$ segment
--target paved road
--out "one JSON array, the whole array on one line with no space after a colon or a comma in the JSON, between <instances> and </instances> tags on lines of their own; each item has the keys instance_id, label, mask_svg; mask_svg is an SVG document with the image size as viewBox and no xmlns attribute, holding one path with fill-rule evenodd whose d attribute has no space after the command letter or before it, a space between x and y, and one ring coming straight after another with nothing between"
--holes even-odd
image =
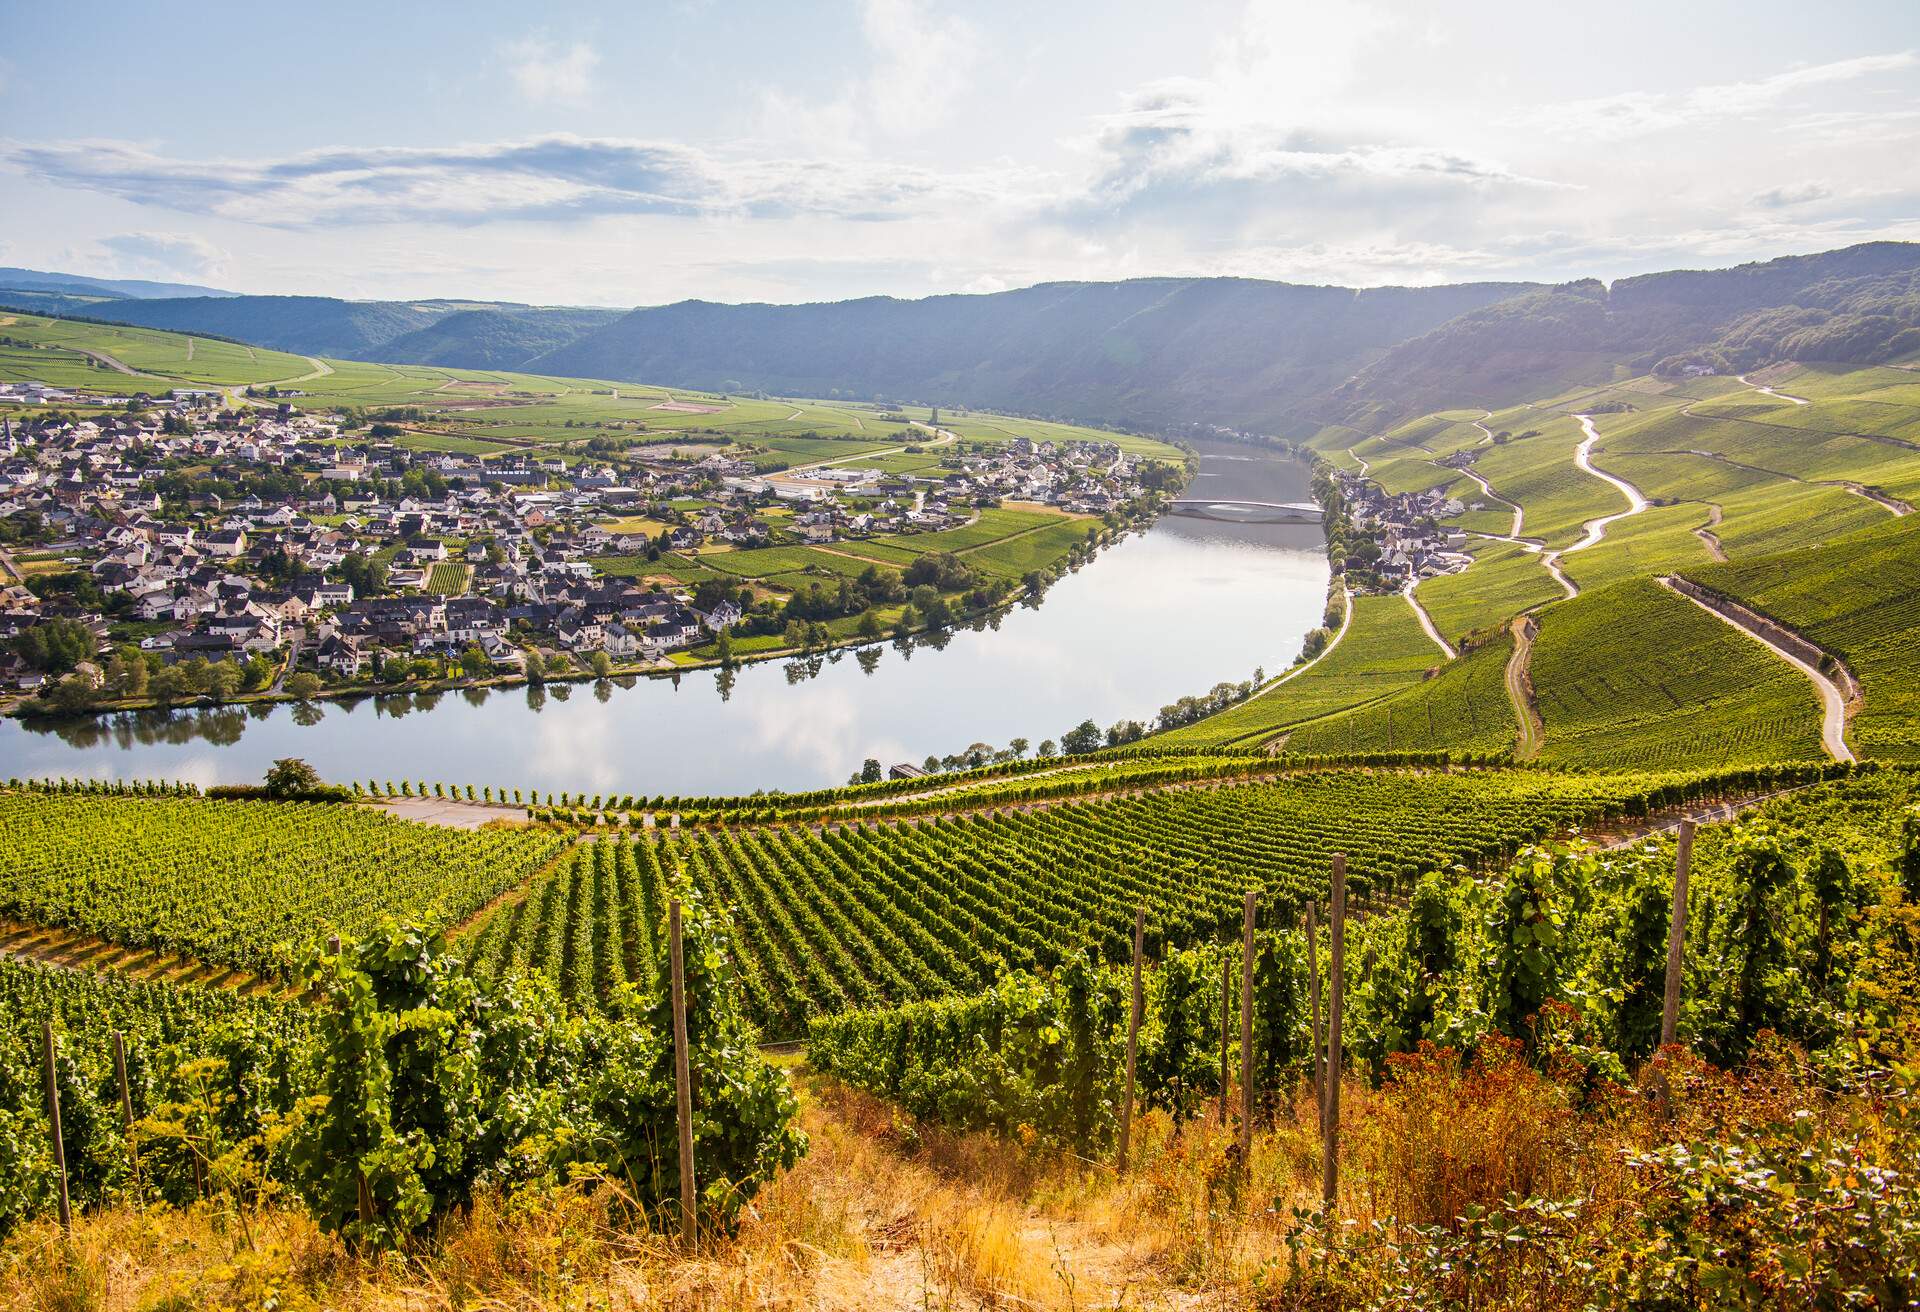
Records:
<instances>
[{"instance_id":1,"label":"paved road","mask_svg":"<svg viewBox=\"0 0 1920 1312\"><path fill-rule=\"evenodd\" d=\"M1808 399L1784 393L1771 387L1752 383L1743 375L1737 375L1737 380L1742 384L1755 391L1802 406L1810 404Z\"/></svg>"},{"instance_id":2,"label":"paved road","mask_svg":"<svg viewBox=\"0 0 1920 1312\"><path fill-rule=\"evenodd\" d=\"M304 635L304 627L294 627L291 639L291 647L284 666L269 690L274 693L282 692L287 679L295 670L298 660Z\"/></svg>"},{"instance_id":3,"label":"paved road","mask_svg":"<svg viewBox=\"0 0 1920 1312\"><path fill-rule=\"evenodd\" d=\"M1457 653L1439 632L1428 613L1414 594L1419 580L1411 578L1401 593L1413 611L1424 632L1442 651L1449 660L1454 659Z\"/></svg>"},{"instance_id":4,"label":"paved road","mask_svg":"<svg viewBox=\"0 0 1920 1312\"><path fill-rule=\"evenodd\" d=\"M1847 696L1835 681L1799 656L1776 643L1763 633L1747 626L1735 617L1724 613L1675 587L1670 577L1660 577L1659 582L1677 595L1684 597L1707 613L1766 648L1770 652L1802 673L1813 683L1822 705L1822 744L1826 752L1837 761L1850 762L1856 759L1845 740Z\"/></svg>"}]
</instances>

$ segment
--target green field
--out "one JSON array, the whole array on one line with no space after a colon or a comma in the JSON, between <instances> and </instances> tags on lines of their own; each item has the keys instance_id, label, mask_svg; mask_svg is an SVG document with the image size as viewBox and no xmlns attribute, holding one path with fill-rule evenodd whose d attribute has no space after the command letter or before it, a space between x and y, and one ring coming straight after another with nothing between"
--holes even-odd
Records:
<instances>
[{"instance_id":1,"label":"green field","mask_svg":"<svg viewBox=\"0 0 1920 1312\"><path fill-rule=\"evenodd\" d=\"M1691 602L1648 580L1630 580L1586 593L1540 611L1530 670L1546 735L1541 761L1592 768L1723 767L1769 760L1820 760L1819 707L1811 682L1762 647Z\"/></svg>"},{"instance_id":2,"label":"green field","mask_svg":"<svg viewBox=\"0 0 1920 1312\"><path fill-rule=\"evenodd\" d=\"M1288 737L1287 750L1307 754L1444 750L1490 753L1510 751L1515 745L1517 714L1505 687L1505 670L1512 648L1511 634L1500 635L1444 665L1433 677L1378 700L1301 725Z\"/></svg>"},{"instance_id":3,"label":"green field","mask_svg":"<svg viewBox=\"0 0 1920 1312\"><path fill-rule=\"evenodd\" d=\"M202 387L229 386L294 379L315 372L315 363L304 357L204 338L154 330L87 323L0 311L0 336L33 343L33 348L9 347L4 362L8 377L40 378L44 381L114 392L137 390L155 391L155 381ZM102 367L83 377L74 362L87 359L83 351L102 356ZM35 362L44 355L50 369L41 371ZM113 369L110 361L124 365L131 375ZM58 377L51 370L66 371Z\"/></svg>"},{"instance_id":4,"label":"green field","mask_svg":"<svg viewBox=\"0 0 1920 1312\"><path fill-rule=\"evenodd\" d=\"M1267 739L1286 727L1367 702L1420 682L1444 658L1421 628L1408 602L1399 595L1355 597L1349 629L1334 648L1308 670L1237 706L1189 726L1155 737L1154 742L1170 746L1246 745Z\"/></svg>"},{"instance_id":5,"label":"green field","mask_svg":"<svg viewBox=\"0 0 1920 1312\"><path fill-rule=\"evenodd\" d=\"M1539 554L1512 543L1481 540L1471 547L1476 562L1463 572L1426 579L1416 588L1416 596L1443 635L1456 644L1470 632L1499 625L1512 616L1565 595L1547 572Z\"/></svg>"},{"instance_id":6,"label":"green field","mask_svg":"<svg viewBox=\"0 0 1920 1312\"><path fill-rule=\"evenodd\" d=\"M459 595L466 591L471 578L471 567L462 562L444 561L434 564L427 578L426 590L431 593L437 593L450 596Z\"/></svg>"},{"instance_id":7,"label":"green field","mask_svg":"<svg viewBox=\"0 0 1920 1312\"><path fill-rule=\"evenodd\" d=\"M1579 537L1583 521L1622 510L1622 497L1616 489L1579 469L1574 462L1575 449L1584 437L1581 428L1572 417L1560 417L1527 424L1540 430L1536 436L1511 440L1506 445L1486 447L1473 466L1500 496L1523 507L1525 534L1554 546L1568 546ZM1603 415L1595 421L1605 443L1615 416Z\"/></svg>"},{"instance_id":8,"label":"green field","mask_svg":"<svg viewBox=\"0 0 1920 1312\"><path fill-rule=\"evenodd\" d=\"M0 796L0 821L9 837L0 854L0 915L79 930L128 947L185 954L260 973L283 971L318 934L364 932L385 916L412 916L439 929L450 925L526 877L561 846L556 836L532 831L469 832L410 823L360 809L336 805L12 794Z\"/></svg>"},{"instance_id":9,"label":"green field","mask_svg":"<svg viewBox=\"0 0 1920 1312\"><path fill-rule=\"evenodd\" d=\"M1920 761L1920 518L1909 516L1810 550L1686 571L1689 578L1741 601L1793 629L1846 662L1861 683L1863 699L1849 730L1850 742L1861 756Z\"/></svg>"}]
</instances>

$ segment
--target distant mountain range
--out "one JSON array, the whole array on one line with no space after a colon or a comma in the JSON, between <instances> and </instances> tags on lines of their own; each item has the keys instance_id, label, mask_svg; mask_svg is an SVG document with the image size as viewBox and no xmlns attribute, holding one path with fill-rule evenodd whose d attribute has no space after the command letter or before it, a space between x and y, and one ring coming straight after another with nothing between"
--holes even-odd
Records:
<instances>
[{"instance_id":1,"label":"distant mountain range","mask_svg":"<svg viewBox=\"0 0 1920 1312\"><path fill-rule=\"evenodd\" d=\"M237 293L198 285L133 279L107 279L10 267L0 267L0 288L89 297L142 299L197 296L216 297L234 297Z\"/></svg>"},{"instance_id":2,"label":"distant mountain range","mask_svg":"<svg viewBox=\"0 0 1920 1312\"><path fill-rule=\"evenodd\" d=\"M125 289L169 286L0 269L0 303L158 328L209 333L301 354L812 396L838 395L957 404L1146 429L1197 421L1305 435L1328 421L1372 425L1442 406L1500 406L1558 388L1606 381L1618 370L1751 369L1783 358L1869 364L1920 352L1920 244L1875 243L1727 269L1658 273L1605 284L1589 280L1554 286L1509 282L1359 290L1233 278L1154 278L1102 283L1052 283L1002 293L788 305L688 302L628 311L455 300L372 302L308 296L241 296L195 288L191 297Z\"/></svg>"}]
</instances>

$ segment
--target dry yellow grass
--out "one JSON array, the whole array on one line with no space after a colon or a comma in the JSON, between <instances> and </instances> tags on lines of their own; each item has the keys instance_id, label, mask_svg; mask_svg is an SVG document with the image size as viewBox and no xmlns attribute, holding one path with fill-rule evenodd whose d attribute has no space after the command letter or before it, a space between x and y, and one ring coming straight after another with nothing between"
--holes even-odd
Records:
<instances>
[{"instance_id":1,"label":"dry yellow grass","mask_svg":"<svg viewBox=\"0 0 1920 1312\"><path fill-rule=\"evenodd\" d=\"M1294 1209L1318 1204L1320 1159L1311 1095L1303 1089L1279 1125L1256 1135L1250 1174L1236 1171L1232 1131L1209 1117L1176 1131L1159 1112L1142 1117L1130 1174L979 1135L958 1136L909 1125L883 1103L800 1071L809 1155L759 1197L737 1234L683 1254L669 1240L618 1225L597 1198L575 1192L509 1201L490 1194L447 1224L430 1252L374 1259L351 1254L293 1207L263 1208L238 1221L204 1206L188 1211L104 1210L79 1219L70 1240L48 1223L25 1228L0 1247L0 1308L116 1312L183 1312L188 1308L331 1309L354 1312L672 1308L684 1312L817 1308L853 1312L977 1308L1081 1310L1295 1306L1283 1294ZM1676 1108L1658 1111L1629 1094L1614 1106L1574 1110L1565 1085L1498 1056L1462 1071L1454 1058L1397 1060L1395 1079L1376 1091L1357 1078L1344 1085L1343 1215L1445 1222L1473 1204L1492 1205L1510 1190L1589 1197L1596 1222L1634 1206L1620 1150L1783 1109L1805 1091L1772 1077L1675 1069L1692 1091Z\"/></svg>"}]
</instances>

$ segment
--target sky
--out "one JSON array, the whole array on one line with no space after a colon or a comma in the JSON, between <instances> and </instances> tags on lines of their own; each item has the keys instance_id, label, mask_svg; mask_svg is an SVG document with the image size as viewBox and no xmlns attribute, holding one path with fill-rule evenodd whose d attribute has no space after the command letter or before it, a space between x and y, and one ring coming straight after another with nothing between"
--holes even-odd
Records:
<instances>
[{"instance_id":1,"label":"sky","mask_svg":"<svg viewBox=\"0 0 1920 1312\"><path fill-rule=\"evenodd\" d=\"M1913 0L1614 1L1602 7L1496 2L1051 0L839 0L520 3L138 4L99 0L81 7L0 1L0 265L201 283L246 292L626 306L697 299L780 302L991 291L1049 280L1228 274L1351 286L1620 276L1672 267L1715 267L1879 239L1920 240L1920 4Z\"/></svg>"}]
</instances>

